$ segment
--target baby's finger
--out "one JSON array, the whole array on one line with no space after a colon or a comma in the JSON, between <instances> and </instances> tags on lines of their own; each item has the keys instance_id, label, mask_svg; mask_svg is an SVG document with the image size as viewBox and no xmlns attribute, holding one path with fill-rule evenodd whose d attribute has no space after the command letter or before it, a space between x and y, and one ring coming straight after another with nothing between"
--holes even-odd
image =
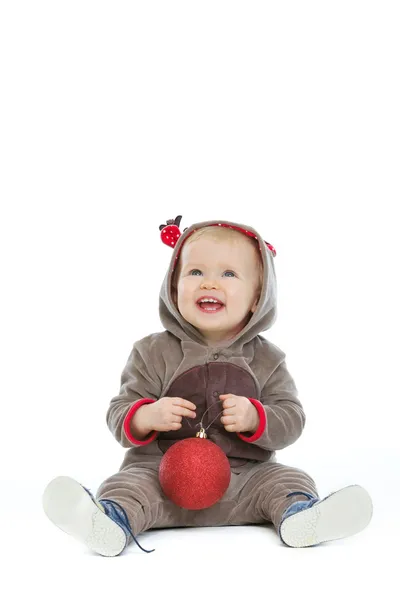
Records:
<instances>
[{"instance_id":1,"label":"baby's finger","mask_svg":"<svg viewBox=\"0 0 400 600\"><path fill-rule=\"evenodd\" d=\"M181 398L177 397L179 398L174 398L173 406L174 405L179 406L195 411L197 407L195 404L185 399Z\"/></svg>"},{"instance_id":2,"label":"baby's finger","mask_svg":"<svg viewBox=\"0 0 400 600\"><path fill-rule=\"evenodd\" d=\"M237 427L239 427L235 424L228 424L230 425L225 425L225 430L229 432L233 432L237 431Z\"/></svg>"},{"instance_id":3,"label":"baby's finger","mask_svg":"<svg viewBox=\"0 0 400 600\"><path fill-rule=\"evenodd\" d=\"M234 416L225 416L221 417L221 422L225 425L232 425L236 423L236 420Z\"/></svg>"},{"instance_id":4,"label":"baby's finger","mask_svg":"<svg viewBox=\"0 0 400 600\"><path fill-rule=\"evenodd\" d=\"M174 413L171 418L171 422L174 423L181 423L183 417L178 415L174 415Z\"/></svg>"},{"instance_id":5,"label":"baby's finger","mask_svg":"<svg viewBox=\"0 0 400 600\"><path fill-rule=\"evenodd\" d=\"M171 424L171 430L177 430L181 428L182 426L182 424L181 423L177 423L175 422Z\"/></svg>"},{"instance_id":6,"label":"baby's finger","mask_svg":"<svg viewBox=\"0 0 400 600\"><path fill-rule=\"evenodd\" d=\"M197 417L195 412L183 407L173 405L172 412L173 415L185 416L188 417L193 418Z\"/></svg>"},{"instance_id":7,"label":"baby's finger","mask_svg":"<svg viewBox=\"0 0 400 600\"><path fill-rule=\"evenodd\" d=\"M236 405L234 400L230 398L223 401L222 405L224 409L231 409L235 407Z\"/></svg>"}]
</instances>

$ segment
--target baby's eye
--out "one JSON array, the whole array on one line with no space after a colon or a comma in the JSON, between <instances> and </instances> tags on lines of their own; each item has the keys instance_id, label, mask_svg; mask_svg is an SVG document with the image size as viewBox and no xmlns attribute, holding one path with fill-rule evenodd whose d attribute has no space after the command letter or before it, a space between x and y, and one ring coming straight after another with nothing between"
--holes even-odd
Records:
<instances>
[{"instance_id":1,"label":"baby's eye","mask_svg":"<svg viewBox=\"0 0 400 600\"><path fill-rule=\"evenodd\" d=\"M197 272L201 274L202 273L201 270L197 269L193 269L188 273L191 275L195 275L196 273ZM224 272L224 274L230 273L233 277L235 277L235 273L232 271L229 270Z\"/></svg>"}]
</instances>

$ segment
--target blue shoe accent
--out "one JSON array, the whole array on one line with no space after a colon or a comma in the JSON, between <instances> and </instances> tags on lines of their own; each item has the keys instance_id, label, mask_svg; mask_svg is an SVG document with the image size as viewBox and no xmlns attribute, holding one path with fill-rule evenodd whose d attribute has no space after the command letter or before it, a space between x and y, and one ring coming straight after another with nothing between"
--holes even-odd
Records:
<instances>
[{"instance_id":1,"label":"blue shoe accent","mask_svg":"<svg viewBox=\"0 0 400 600\"><path fill-rule=\"evenodd\" d=\"M143 551L149 553L154 551L154 549L150 550L144 549L139 543L135 537L131 529L128 517L124 508L118 503L114 500L104 499L96 500L90 490L83 486L82 487L88 492L92 499L96 504L100 504L104 509L106 515L109 517L123 529L127 538L127 544L130 536Z\"/></svg>"},{"instance_id":2,"label":"blue shoe accent","mask_svg":"<svg viewBox=\"0 0 400 600\"><path fill-rule=\"evenodd\" d=\"M285 543L282 537L281 532L281 527L284 520L290 516L299 512L307 509L312 507L315 503L320 501L320 498L314 496L306 492L297 491L289 493L286 497L297 495L304 495L310 499L303 501L297 501L295 502L287 508L282 517L279 527L279 532L280 538L284 544Z\"/></svg>"}]
</instances>

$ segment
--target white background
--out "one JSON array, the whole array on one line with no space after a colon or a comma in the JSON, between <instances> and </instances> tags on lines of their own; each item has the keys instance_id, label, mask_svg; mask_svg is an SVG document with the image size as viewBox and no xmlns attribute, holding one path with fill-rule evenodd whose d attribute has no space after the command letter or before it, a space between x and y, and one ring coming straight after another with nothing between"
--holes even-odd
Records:
<instances>
[{"instance_id":1,"label":"white background","mask_svg":"<svg viewBox=\"0 0 400 600\"><path fill-rule=\"evenodd\" d=\"M398 503L400 484L398 349L399 332L398 235L400 103L398 2L383 1L290 2L184 1L143 2L3 1L0 8L1 296L1 462L0 501L2 588L8 598L87 596L106 597L155 593L169 597L240 596L318 598L386 590L391 586L400 530ZM120 376L135 340L162 329L158 314L159 290L173 250L160 242L158 225L182 213L181 230L195 222L219 218L254 226L277 249L278 321L264 336L283 349L307 416L305 432L294 445L278 453L279 461L307 470L317 482L321 497L352 482L365 486L374 501L374 516L368 528L355 537L299 551L282 546L275 532L258 527L152 531L141 535L142 546L157 549L149 556L133 546L114 560L95 555L46 520L40 498L46 484L56 475L70 475L95 491L103 480L118 470L125 452L108 431L105 418L110 399L119 392Z\"/></svg>"}]
</instances>

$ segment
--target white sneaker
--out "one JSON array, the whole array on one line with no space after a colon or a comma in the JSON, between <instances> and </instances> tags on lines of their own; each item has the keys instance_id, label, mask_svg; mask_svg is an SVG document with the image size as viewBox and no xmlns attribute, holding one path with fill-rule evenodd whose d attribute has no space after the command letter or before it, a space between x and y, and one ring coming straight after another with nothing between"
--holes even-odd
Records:
<instances>
[{"instance_id":1,"label":"white sneaker","mask_svg":"<svg viewBox=\"0 0 400 600\"><path fill-rule=\"evenodd\" d=\"M62 530L85 544L93 551L104 556L118 556L128 544L131 536L144 551L152 552L144 550L133 536L126 513L120 505L112 500L96 500L89 490L73 479L66 476L59 476L52 480L47 486L43 494L42 500L44 511L49 519Z\"/></svg>"},{"instance_id":2,"label":"white sneaker","mask_svg":"<svg viewBox=\"0 0 400 600\"><path fill-rule=\"evenodd\" d=\"M322 499L318 499L307 493L301 492L293 492L287 496L299 494L306 495L310 500L294 502L284 513L279 527L279 533L282 540L286 545L293 547L304 547L351 536L361 531L368 525L372 518L373 508L371 497L365 489L358 485L350 485L339 490Z\"/></svg>"}]
</instances>

